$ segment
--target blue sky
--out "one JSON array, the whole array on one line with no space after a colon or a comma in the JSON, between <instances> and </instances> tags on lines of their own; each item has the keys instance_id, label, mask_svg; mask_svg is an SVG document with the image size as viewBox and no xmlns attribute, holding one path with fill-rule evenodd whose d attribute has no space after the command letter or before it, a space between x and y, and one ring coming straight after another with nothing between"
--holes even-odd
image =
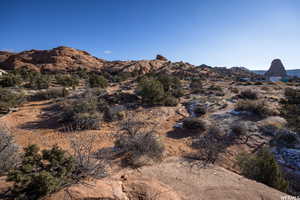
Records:
<instances>
[{"instance_id":1,"label":"blue sky","mask_svg":"<svg viewBox=\"0 0 300 200\"><path fill-rule=\"evenodd\" d=\"M0 5L0 49L19 51L31 49L47 49L62 45L85 50L98 57L110 60L150 59L159 53L174 61L186 61L196 65L205 64L213 66L243 66L253 69L267 69L273 58L281 58L287 69L300 68L300 0L17 0L1 0Z\"/></svg>"}]
</instances>

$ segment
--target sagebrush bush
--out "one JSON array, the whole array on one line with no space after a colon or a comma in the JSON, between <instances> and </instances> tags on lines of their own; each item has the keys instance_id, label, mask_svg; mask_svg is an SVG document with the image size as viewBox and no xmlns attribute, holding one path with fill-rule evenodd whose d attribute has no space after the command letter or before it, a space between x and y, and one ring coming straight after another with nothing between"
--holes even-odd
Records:
<instances>
[{"instance_id":1,"label":"sagebrush bush","mask_svg":"<svg viewBox=\"0 0 300 200\"><path fill-rule=\"evenodd\" d=\"M207 129L207 125L205 121L201 119L192 117L188 117L190 118L185 118L183 121L183 128L188 129L197 129L203 131L205 131Z\"/></svg>"},{"instance_id":2,"label":"sagebrush bush","mask_svg":"<svg viewBox=\"0 0 300 200\"><path fill-rule=\"evenodd\" d=\"M265 117L270 116L274 114L274 110L273 112L264 101L256 100L241 100L237 102L235 106L235 110L240 111L247 111L252 113L256 115L261 117Z\"/></svg>"},{"instance_id":3,"label":"sagebrush bush","mask_svg":"<svg viewBox=\"0 0 300 200\"><path fill-rule=\"evenodd\" d=\"M239 98L246 99L254 100L258 99L258 97L257 92L254 91L250 89L246 89L248 90L241 91L239 95Z\"/></svg>"},{"instance_id":4,"label":"sagebrush bush","mask_svg":"<svg viewBox=\"0 0 300 200\"><path fill-rule=\"evenodd\" d=\"M115 146L121 150L123 154L126 154L126 157L125 157L127 164L137 167L149 163L141 162L141 160L139 160L146 157L152 161L159 161L162 159L165 148L163 143L161 142L159 137L157 136L152 132L144 132L142 133L138 133L134 135L121 135L120 138L115 141Z\"/></svg>"},{"instance_id":5,"label":"sagebrush bush","mask_svg":"<svg viewBox=\"0 0 300 200\"><path fill-rule=\"evenodd\" d=\"M0 172L1 176L2 174L7 172L18 164L19 160L19 147L15 142L13 137L8 129L2 124L0 124Z\"/></svg>"},{"instance_id":6,"label":"sagebrush bush","mask_svg":"<svg viewBox=\"0 0 300 200\"><path fill-rule=\"evenodd\" d=\"M242 174L248 178L255 180L262 183L279 190L285 192L286 192L288 187L288 183L285 179L278 164L277 163L273 155L266 149L261 149L258 153L254 155L252 154L243 154L238 157L238 163L240 167L241 171Z\"/></svg>"},{"instance_id":7,"label":"sagebrush bush","mask_svg":"<svg viewBox=\"0 0 300 200\"><path fill-rule=\"evenodd\" d=\"M64 88L51 88L53 89L49 89L44 91L40 91L33 95L32 95L31 99L34 100L47 100L55 98L65 97L68 96L69 92Z\"/></svg>"},{"instance_id":8,"label":"sagebrush bush","mask_svg":"<svg viewBox=\"0 0 300 200\"><path fill-rule=\"evenodd\" d=\"M21 92L14 92L8 89L0 88L0 112L1 112L5 113L9 111L10 108L13 108L19 105L25 101L26 100L25 95Z\"/></svg>"},{"instance_id":9,"label":"sagebrush bush","mask_svg":"<svg viewBox=\"0 0 300 200\"><path fill-rule=\"evenodd\" d=\"M63 123L65 123L70 126L74 129L81 130L89 129L96 130L100 128L100 122L101 122L103 118L103 114L102 113L106 107L106 102L102 101L100 101L97 97L88 95L86 96L75 100L65 101L62 105L62 111L60 116L61 120L59 120Z\"/></svg>"},{"instance_id":10,"label":"sagebrush bush","mask_svg":"<svg viewBox=\"0 0 300 200\"><path fill-rule=\"evenodd\" d=\"M9 181L13 181L14 183L12 193L15 196L14 199L31 200L37 200L44 196L56 191L67 184L72 182L72 173L75 169L74 164L74 160L71 156L67 155L65 151L56 146L49 150L43 150L41 153L36 145L31 145L24 149L24 153L22 156L22 163L17 167L9 172L7 179Z\"/></svg>"},{"instance_id":11,"label":"sagebrush bush","mask_svg":"<svg viewBox=\"0 0 300 200\"><path fill-rule=\"evenodd\" d=\"M90 74L89 76L88 83L89 81L89 86L92 88L98 87L102 88L106 88L108 85L108 81L103 76L99 75L92 73L94 74Z\"/></svg>"}]
</instances>

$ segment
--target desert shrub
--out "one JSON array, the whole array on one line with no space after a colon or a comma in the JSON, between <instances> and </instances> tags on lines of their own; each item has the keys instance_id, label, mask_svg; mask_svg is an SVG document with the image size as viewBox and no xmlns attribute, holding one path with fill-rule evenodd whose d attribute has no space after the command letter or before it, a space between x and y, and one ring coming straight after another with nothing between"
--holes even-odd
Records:
<instances>
[{"instance_id":1,"label":"desert shrub","mask_svg":"<svg viewBox=\"0 0 300 200\"><path fill-rule=\"evenodd\" d=\"M72 127L72 129L78 130L82 130L89 129L96 130L100 128L100 121L101 123L103 117L102 112L104 108L102 107L105 106L101 104L106 102L99 101L97 97L91 96L85 96L87 97L80 98L75 100L67 101L62 104L62 111L60 116L61 120L60 121Z\"/></svg>"},{"instance_id":2,"label":"desert shrub","mask_svg":"<svg viewBox=\"0 0 300 200\"><path fill-rule=\"evenodd\" d=\"M164 105L167 106L176 106L177 105L179 101L176 97L169 95L167 95L164 100Z\"/></svg>"},{"instance_id":3,"label":"desert shrub","mask_svg":"<svg viewBox=\"0 0 300 200\"><path fill-rule=\"evenodd\" d=\"M290 127L296 131L300 131L300 89L296 89L288 88L285 91L285 99L281 101L281 115L287 120L289 127Z\"/></svg>"},{"instance_id":4,"label":"desert shrub","mask_svg":"<svg viewBox=\"0 0 300 200\"><path fill-rule=\"evenodd\" d=\"M239 122L232 124L230 128L231 128L232 132L234 133L236 137L240 137L241 136L246 135L247 131L247 128L245 124L240 122Z\"/></svg>"},{"instance_id":5,"label":"desert shrub","mask_svg":"<svg viewBox=\"0 0 300 200\"><path fill-rule=\"evenodd\" d=\"M223 90L221 86L217 85L212 85L207 89L221 92L223 92Z\"/></svg>"},{"instance_id":6,"label":"desert shrub","mask_svg":"<svg viewBox=\"0 0 300 200\"><path fill-rule=\"evenodd\" d=\"M77 178L82 178L89 177L102 178L106 176L107 174L105 168L105 160L96 159L95 156L94 151L96 143L96 138L94 135L90 135L84 134L85 135L76 134L71 140L71 147L73 151L73 155L75 162L75 168L74 175L75 173Z\"/></svg>"},{"instance_id":7,"label":"desert shrub","mask_svg":"<svg viewBox=\"0 0 300 200\"><path fill-rule=\"evenodd\" d=\"M286 98L288 104L300 104L300 89L286 88L284 92L284 94Z\"/></svg>"},{"instance_id":8,"label":"desert shrub","mask_svg":"<svg viewBox=\"0 0 300 200\"><path fill-rule=\"evenodd\" d=\"M108 121L114 121L121 120L123 119L125 114L124 112L126 109L127 108L121 105L117 105L115 106L107 107L107 108L104 113L104 118Z\"/></svg>"},{"instance_id":9,"label":"desert shrub","mask_svg":"<svg viewBox=\"0 0 300 200\"><path fill-rule=\"evenodd\" d=\"M56 75L55 78L56 83L62 86L67 87L74 87L78 85L79 85L79 80L76 76L66 75Z\"/></svg>"},{"instance_id":10,"label":"desert shrub","mask_svg":"<svg viewBox=\"0 0 300 200\"><path fill-rule=\"evenodd\" d=\"M299 143L299 139L296 133L291 131L287 129L279 129L277 131L276 129L275 136L270 142L271 145L279 147L295 148L295 146Z\"/></svg>"},{"instance_id":11,"label":"desert shrub","mask_svg":"<svg viewBox=\"0 0 300 200\"><path fill-rule=\"evenodd\" d=\"M164 151L165 150L164 145L156 135L152 132L147 132L145 133L138 133L134 135L123 135L118 139L115 142L115 146L121 150L123 154L126 154L125 158L127 163L127 164L131 165L135 167L138 167L145 164L148 164L148 161L142 159L149 159L152 161L159 161L162 159Z\"/></svg>"},{"instance_id":12,"label":"desert shrub","mask_svg":"<svg viewBox=\"0 0 300 200\"><path fill-rule=\"evenodd\" d=\"M103 76L99 75L92 73L94 74L90 74L89 76L88 83L89 81L89 86L92 88L96 87L105 88L108 86L108 82Z\"/></svg>"},{"instance_id":13,"label":"desert shrub","mask_svg":"<svg viewBox=\"0 0 300 200\"><path fill-rule=\"evenodd\" d=\"M261 149L258 153L254 155L252 154L243 154L238 157L238 163L240 167L241 171L242 174L248 178L252 179L284 192L286 192L286 191L288 187L288 183L285 179L278 164L277 163L273 155L266 149Z\"/></svg>"},{"instance_id":14,"label":"desert shrub","mask_svg":"<svg viewBox=\"0 0 300 200\"><path fill-rule=\"evenodd\" d=\"M56 146L49 150L44 150L41 152L39 152L39 148L35 145L31 145L24 149L25 153L22 157L22 163L17 167L9 172L7 179L9 181L13 181L14 183L12 194L17 197L13 199L32 200L39 199L46 195L54 192L68 183L72 182L72 173L74 169L74 161L72 157L67 155L65 151Z\"/></svg>"},{"instance_id":15,"label":"desert shrub","mask_svg":"<svg viewBox=\"0 0 300 200\"><path fill-rule=\"evenodd\" d=\"M193 79L190 84L190 88L193 94L194 93L198 93L203 91L203 85L201 80L199 79Z\"/></svg>"},{"instance_id":16,"label":"desert shrub","mask_svg":"<svg viewBox=\"0 0 300 200\"><path fill-rule=\"evenodd\" d=\"M51 77L47 75L45 75L37 74L37 75L30 78L29 81L29 82L26 86L26 87L34 89L45 89L49 88L51 81Z\"/></svg>"},{"instance_id":17,"label":"desert shrub","mask_svg":"<svg viewBox=\"0 0 300 200\"><path fill-rule=\"evenodd\" d=\"M65 97L68 96L69 92L64 88L52 88L54 89L49 89L44 91L40 91L35 94L30 98L33 100L37 100L35 101L42 100L47 100L55 98Z\"/></svg>"},{"instance_id":18,"label":"desert shrub","mask_svg":"<svg viewBox=\"0 0 300 200\"><path fill-rule=\"evenodd\" d=\"M236 94L240 93L239 92L238 88L234 87L232 89L231 87L231 92L235 93Z\"/></svg>"},{"instance_id":19,"label":"desert shrub","mask_svg":"<svg viewBox=\"0 0 300 200\"><path fill-rule=\"evenodd\" d=\"M259 81L258 81L253 84L255 85L263 85L263 83Z\"/></svg>"},{"instance_id":20,"label":"desert shrub","mask_svg":"<svg viewBox=\"0 0 300 200\"><path fill-rule=\"evenodd\" d=\"M205 114L206 114L207 110L207 108L203 105L197 104L194 108L194 110L193 110L197 117L201 116Z\"/></svg>"},{"instance_id":21,"label":"desert shrub","mask_svg":"<svg viewBox=\"0 0 300 200\"><path fill-rule=\"evenodd\" d=\"M114 81L117 82L121 82L127 80L132 77L134 77L138 75L138 72L121 72L119 73L113 77Z\"/></svg>"},{"instance_id":22,"label":"desert shrub","mask_svg":"<svg viewBox=\"0 0 300 200\"><path fill-rule=\"evenodd\" d=\"M208 164L213 163L217 160L220 153L224 152L225 148L225 145L223 139L224 131L216 126L212 126L208 128L208 133L200 136L194 141L193 142L193 147L195 147L199 149L199 151L198 156L200 160L204 161L204 164Z\"/></svg>"},{"instance_id":23,"label":"desert shrub","mask_svg":"<svg viewBox=\"0 0 300 200\"><path fill-rule=\"evenodd\" d=\"M5 126L1 124L0 127L0 174L7 172L18 164L19 159L19 155L18 150L19 152L19 147L15 142L13 137L10 132Z\"/></svg>"},{"instance_id":24,"label":"desert shrub","mask_svg":"<svg viewBox=\"0 0 300 200\"><path fill-rule=\"evenodd\" d=\"M154 105L162 105L164 104L164 100L165 94L164 87L161 83L161 82L155 79L151 78L147 78L140 81L138 86L137 93L139 95L142 97L142 101L147 104Z\"/></svg>"},{"instance_id":25,"label":"desert shrub","mask_svg":"<svg viewBox=\"0 0 300 200\"><path fill-rule=\"evenodd\" d=\"M287 123L287 122L284 118L277 116L272 116L260 121L259 124L260 129L264 134L274 136L279 129L283 129Z\"/></svg>"},{"instance_id":26,"label":"desert shrub","mask_svg":"<svg viewBox=\"0 0 300 200\"><path fill-rule=\"evenodd\" d=\"M22 83L22 79L19 75L11 74L13 73L10 73L3 75L0 80L0 86L5 87L13 87L18 86Z\"/></svg>"},{"instance_id":27,"label":"desert shrub","mask_svg":"<svg viewBox=\"0 0 300 200\"><path fill-rule=\"evenodd\" d=\"M254 100L239 100L235 106L235 110L240 111L247 111L252 113L258 116L262 117L266 117L274 114L274 113L267 105L264 101Z\"/></svg>"},{"instance_id":28,"label":"desert shrub","mask_svg":"<svg viewBox=\"0 0 300 200\"><path fill-rule=\"evenodd\" d=\"M15 107L19 105L25 101L25 97L23 93L21 92L15 93L17 92L12 92L12 91L8 89L0 88L0 112L4 112L5 113L9 111L9 109Z\"/></svg>"},{"instance_id":29,"label":"desert shrub","mask_svg":"<svg viewBox=\"0 0 300 200\"><path fill-rule=\"evenodd\" d=\"M246 89L248 90L241 91L239 95L239 98L245 99L249 99L254 100L258 99L258 96L256 92L250 89Z\"/></svg>"},{"instance_id":30,"label":"desert shrub","mask_svg":"<svg viewBox=\"0 0 300 200\"><path fill-rule=\"evenodd\" d=\"M197 118L189 117L190 118L185 118L183 121L183 128L188 129L198 129L202 131L206 130L207 126L206 122L201 119Z\"/></svg>"},{"instance_id":31,"label":"desert shrub","mask_svg":"<svg viewBox=\"0 0 300 200\"><path fill-rule=\"evenodd\" d=\"M164 74L161 74L157 76L157 80L160 81L163 86L165 92L168 93L173 96L178 97L182 96L183 94L182 88L180 80L176 76Z\"/></svg>"}]
</instances>

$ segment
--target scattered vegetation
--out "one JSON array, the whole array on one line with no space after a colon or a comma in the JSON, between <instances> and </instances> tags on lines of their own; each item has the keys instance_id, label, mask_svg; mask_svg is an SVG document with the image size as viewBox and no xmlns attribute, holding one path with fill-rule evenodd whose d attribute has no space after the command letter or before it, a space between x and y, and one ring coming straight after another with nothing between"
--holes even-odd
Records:
<instances>
[{"instance_id":1,"label":"scattered vegetation","mask_svg":"<svg viewBox=\"0 0 300 200\"><path fill-rule=\"evenodd\" d=\"M76 76L68 75L63 75L57 74L56 76L55 74L55 79L56 83L62 86L67 87L73 87L73 88L77 86L79 84L79 80Z\"/></svg>"},{"instance_id":2,"label":"scattered vegetation","mask_svg":"<svg viewBox=\"0 0 300 200\"><path fill-rule=\"evenodd\" d=\"M39 101L40 100L47 100L57 98L64 97L68 96L69 92L64 88L51 88L53 89L48 89L44 91L40 91L35 94L31 97L31 100Z\"/></svg>"},{"instance_id":3,"label":"scattered vegetation","mask_svg":"<svg viewBox=\"0 0 300 200\"><path fill-rule=\"evenodd\" d=\"M52 78L51 80L51 76L47 75L43 75L39 73L36 74L36 75L29 78L29 81L27 85L25 86L32 89L48 89L50 85Z\"/></svg>"},{"instance_id":4,"label":"scattered vegetation","mask_svg":"<svg viewBox=\"0 0 300 200\"><path fill-rule=\"evenodd\" d=\"M258 153L254 155L252 154L243 154L238 157L238 163L241 169L242 174L248 178L252 179L265 184L269 186L277 189L281 191L286 192L288 187L288 183L285 179L278 164L277 163L273 155L266 149L261 149Z\"/></svg>"},{"instance_id":5,"label":"scattered vegetation","mask_svg":"<svg viewBox=\"0 0 300 200\"><path fill-rule=\"evenodd\" d=\"M9 112L10 108L13 108L19 105L25 101L25 95L21 92L14 92L8 89L2 88L0 88L0 113L5 113Z\"/></svg>"},{"instance_id":6,"label":"scattered vegetation","mask_svg":"<svg viewBox=\"0 0 300 200\"><path fill-rule=\"evenodd\" d=\"M22 82L22 78L18 75L12 73L8 73L8 74L3 75L0 80L0 86L5 87L14 87L19 86Z\"/></svg>"}]
</instances>

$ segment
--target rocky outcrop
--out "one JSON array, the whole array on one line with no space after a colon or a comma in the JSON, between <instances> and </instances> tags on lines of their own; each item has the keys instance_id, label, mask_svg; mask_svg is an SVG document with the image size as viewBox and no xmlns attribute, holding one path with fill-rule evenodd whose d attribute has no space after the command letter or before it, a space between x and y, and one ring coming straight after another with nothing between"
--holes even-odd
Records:
<instances>
[{"instance_id":1,"label":"rocky outcrop","mask_svg":"<svg viewBox=\"0 0 300 200\"><path fill-rule=\"evenodd\" d=\"M122 200L136 200L145 199L168 200L207 200L230 199L236 200L241 199L245 200L260 199L271 200L279 199L285 194L260 183L247 179L239 175L229 171L221 167L215 166L203 167L198 161L172 157L157 165L147 166L142 167L137 170L123 170L116 175L99 180L88 181L84 184L71 186L51 196L48 200L60 200L69 195L74 199L78 200L97 199Z\"/></svg>"},{"instance_id":2,"label":"rocky outcrop","mask_svg":"<svg viewBox=\"0 0 300 200\"><path fill-rule=\"evenodd\" d=\"M25 51L15 54L10 55L6 54L2 55L2 63L0 59L0 66L4 69L11 70L26 67L33 70L38 71L71 71L75 70L79 68L84 68L90 70L98 70L102 68L104 61L92 56L87 52L67 47L62 46L49 50L35 50Z\"/></svg>"},{"instance_id":3,"label":"rocky outcrop","mask_svg":"<svg viewBox=\"0 0 300 200\"><path fill-rule=\"evenodd\" d=\"M165 57L159 54L156 56L157 61L158 60L166 61L169 60Z\"/></svg>"},{"instance_id":4,"label":"rocky outcrop","mask_svg":"<svg viewBox=\"0 0 300 200\"><path fill-rule=\"evenodd\" d=\"M269 78L273 76L276 77L281 77L283 78L287 76L287 73L280 59L274 59L271 64L270 68L269 69L265 74L266 77Z\"/></svg>"}]
</instances>

